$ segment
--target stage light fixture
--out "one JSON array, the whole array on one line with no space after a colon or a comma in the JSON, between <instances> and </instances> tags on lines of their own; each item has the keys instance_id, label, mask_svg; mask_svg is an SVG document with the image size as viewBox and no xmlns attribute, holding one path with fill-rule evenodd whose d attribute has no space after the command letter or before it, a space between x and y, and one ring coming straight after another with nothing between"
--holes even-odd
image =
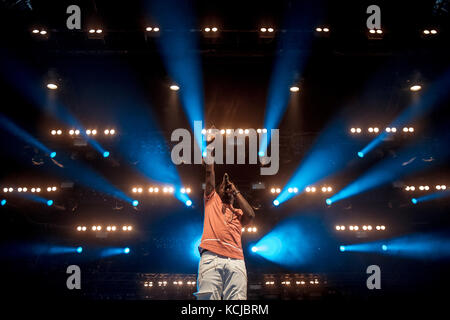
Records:
<instances>
[{"instance_id":1,"label":"stage light fixture","mask_svg":"<svg viewBox=\"0 0 450 320\"><path fill-rule=\"evenodd\" d=\"M416 92L421 90L422 86L421 88L421 85L413 85L410 87L410 91Z\"/></svg>"},{"instance_id":2,"label":"stage light fixture","mask_svg":"<svg viewBox=\"0 0 450 320\"><path fill-rule=\"evenodd\" d=\"M126 254L129 254L130 253L130 249L131 248L128 247L124 248L123 252Z\"/></svg>"},{"instance_id":3,"label":"stage light fixture","mask_svg":"<svg viewBox=\"0 0 450 320\"><path fill-rule=\"evenodd\" d=\"M187 207L188 205L188 207L192 205L192 201L191 200L187 200L185 203Z\"/></svg>"},{"instance_id":4,"label":"stage light fixture","mask_svg":"<svg viewBox=\"0 0 450 320\"><path fill-rule=\"evenodd\" d=\"M53 200L48 200L47 202L47 206L52 206L53 204Z\"/></svg>"},{"instance_id":5,"label":"stage light fixture","mask_svg":"<svg viewBox=\"0 0 450 320\"><path fill-rule=\"evenodd\" d=\"M56 84L52 83L48 83L47 86L48 89L52 90L56 90L58 87Z\"/></svg>"},{"instance_id":6,"label":"stage light fixture","mask_svg":"<svg viewBox=\"0 0 450 320\"><path fill-rule=\"evenodd\" d=\"M299 92L300 88L297 86L291 86L290 89L291 92Z\"/></svg>"},{"instance_id":7,"label":"stage light fixture","mask_svg":"<svg viewBox=\"0 0 450 320\"><path fill-rule=\"evenodd\" d=\"M339 248L341 252L344 252L346 248L344 247L346 246L340 246Z\"/></svg>"},{"instance_id":8,"label":"stage light fixture","mask_svg":"<svg viewBox=\"0 0 450 320\"><path fill-rule=\"evenodd\" d=\"M134 207L138 206L139 202L138 200L134 200L133 199L132 204Z\"/></svg>"},{"instance_id":9,"label":"stage light fixture","mask_svg":"<svg viewBox=\"0 0 450 320\"><path fill-rule=\"evenodd\" d=\"M382 245L382 249L383 251L387 251L388 249L387 245Z\"/></svg>"},{"instance_id":10,"label":"stage light fixture","mask_svg":"<svg viewBox=\"0 0 450 320\"><path fill-rule=\"evenodd\" d=\"M332 200L328 198L327 200L326 198L326 203L327 205L331 205L332 204Z\"/></svg>"},{"instance_id":11,"label":"stage light fixture","mask_svg":"<svg viewBox=\"0 0 450 320\"><path fill-rule=\"evenodd\" d=\"M78 254L82 253L83 249L80 245L79 247L77 247L76 251L78 252L76 253L80 253Z\"/></svg>"},{"instance_id":12,"label":"stage light fixture","mask_svg":"<svg viewBox=\"0 0 450 320\"><path fill-rule=\"evenodd\" d=\"M7 201L6 199L2 199L0 205L1 203L1 207L2 206L6 205Z\"/></svg>"},{"instance_id":13,"label":"stage light fixture","mask_svg":"<svg viewBox=\"0 0 450 320\"><path fill-rule=\"evenodd\" d=\"M110 153L109 151L104 151L103 154L104 159L105 158L109 157Z\"/></svg>"},{"instance_id":14,"label":"stage light fixture","mask_svg":"<svg viewBox=\"0 0 450 320\"><path fill-rule=\"evenodd\" d=\"M279 201L278 200L274 200L273 203L276 207L277 206L279 205Z\"/></svg>"},{"instance_id":15,"label":"stage light fixture","mask_svg":"<svg viewBox=\"0 0 450 320\"><path fill-rule=\"evenodd\" d=\"M173 91L177 91L181 88L177 85L170 85L169 89Z\"/></svg>"}]
</instances>

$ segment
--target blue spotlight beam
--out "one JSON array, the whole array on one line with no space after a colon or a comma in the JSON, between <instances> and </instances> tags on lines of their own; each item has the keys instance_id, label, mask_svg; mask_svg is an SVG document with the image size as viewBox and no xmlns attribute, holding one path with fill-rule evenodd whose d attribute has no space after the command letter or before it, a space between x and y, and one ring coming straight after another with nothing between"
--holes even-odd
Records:
<instances>
[{"instance_id":1,"label":"blue spotlight beam","mask_svg":"<svg viewBox=\"0 0 450 320\"><path fill-rule=\"evenodd\" d=\"M411 201L415 204L419 204L418 203L430 201L443 198L448 197L450 196L450 190L447 190L443 191L439 191L429 194L423 196L418 198L415 198L411 199L416 201Z\"/></svg>"},{"instance_id":2,"label":"blue spotlight beam","mask_svg":"<svg viewBox=\"0 0 450 320\"><path fill-rule=\"evenodd\" d=\"M450 154L450 150L447 148L440 149L440 154L431 156L428 151L428 145L426 141L422 141L401 151L399 155L395 158L387 159L377 164L366 173L334 195L328 199L332 202L326 204L331 204L346 198L362 193L411 173L417 172L433 165L445 162ZM434 160L431 162L423 160L430 157ZM446 137L440 137L444 143Z\"/></svg>"},{"instance_id":3,"label":"blue spotlight beam","mask_svg":"<svg viewBox=\"0 0 450 320\"><path fill-rule=\"evenodd\" d=\"M303 224L297 219L288 219L278 225L255 244L251 249L252 252L259 255L268 260L281 265L289 267L297 267L306 264L310 261L313 249L311 236Z\"/></svg>"},{"instance_id":4,"label":"blue spotlight beam","mask_svg":"<svg viewBox=\"0 0 450 320\"><path fill-rule=\"evenodd\" d=\"M194 121L204 121L203 83L200 59L197 53L198 46L196 36L196 34L190 31L195 25L190 4L182 0L158 0L153 3L152 8L161 27L162 32L157 42L159 46L163 60L169 73L172 78L180 88L179 93L184 110L192 129L194 128ZM201 133L196 135L195 140L198 146L202 147L202 138Z\"/></svg>"},{"instance_id":5,"label":"blue spotlight beam","mask_svg":"<svg viewBox=\"0 0 450 320\"><path fill-rule=\"evenodd\" d=\"M19 127L10 120L4 116L0 114L0 127L1 127L7 130L13 135L22 140L32 145L46 154L52 157L56 156L56 153L52 151L39 141L31 135L21 128Z\"/></svg>"},{"instance_id":6,"label":"blue spotlight beam","mask_svg":"<svg viewBox=\"0 0 450 320\"><path fill-rule=\"evenodd\" d=\"M27 69L25 65L13 58L4 51L0 51L0 64L1 64L5 79L12 83L12 85L26 97L33 105L50 114L54 117L65 123L69 126L75 128L79 128L82 135L91 146L101 154L103 154L106 150L96 141L84 133L83 127L73 115L69 111L65 106L58 102L54 93L47 90L41 80L31 71Z\"/></svg>"},{"instance_id":7,"label":"blue spotlight beam","mask_svg":"<svg viewBox=\"0 0 450 320\"><path fill-rule=\"evenodd\" d=\"M290 95L290 87L295 84L294 81L298 81L306 63L307 57L301 55L302 50L306 51L310 45L312 36L311 32L301 32L300 30L307 25L315 25L312 21L316 19L318 6L305 8L298 7L309 4L294 4L294 8L289 8L284 25L285 32L279 34L278 51L271 78L264 119L264 127L270 132L271 129L277 129L281 121L287 107ZM270 133L267 138L262 140L259 150L261 154L265 153L270 142ZM309 13L305 16L298 16L305 12Z\"/></svg>"},{"instance_id":8,"label":"blue spotlight beam","mask_svg":"<svg viewBox=\"0 0 450 320\"><path fill-rule=\"evenodd\" d=\"M100 256L103 258L119 255L125 254L129 254L130 252L131 251L129 247L117 247L115 248L108 248L101 251Z\"/></svg>"},{"instance_id":9,"label":"blue spotlight beam","mask_svg":"<svg viewBox=\"0 0 450 320\"><path fill-rule=\"evenodd\" d=\"M48 206L52 206L54 202L53 200L44 198L36 195L36 194L23 193L19 193L19 194L21 197L31 201L44 204Z\"/></svg>"},{"instance_id":10,"label":"blue spotlight beam","mask_svg":"<svg viewBox=\"0 0 450 320\"><path fill-rule=\"evenodd\" d=\"M421 259L431 259L435 260L442 259L448 259L450 256L450 239L448 231L446 232L422 233L414 234L400 237L366 243L352 244L344 246L346 252L363 252L378 253L406 258Z\"/></svg>"},{"instance_id":11,"label":"blue spotlight beam","mask_svg":"<svg viewBox=\"0 0 450 320\"><path fill-rule=\"evenodd\" d=\"M450 80L450 68L434 83L423 94L418 100L404 110L388 127L396 127L397 130L406 125L432 111L449 94ZM360 151L364 156L385 140L389 133L383 131Z\"/></svg>"},{"instance_id":12,"label":"blue spotlight beam","mask_svg":"<svg viewBox=\"0 0 450 320\"><path fill-rule=\"evenodd\" d=\"M353 159L353 155L358 147L353 143L346 143L346 139L350 141L350 137L346 136L339 137L339 132L345 132L346 124L343 115L333 121L322 133L315 142L313 147L302 162L297 168L295 172L276 199L279 205L297 195L302 194L307 186L315 184L335 173L346 166ZM295 187L299 189L299 193L289 193L287 189ZM337 138L344 140L338 146L334 143Z\"/></svg>"}]
</instances>

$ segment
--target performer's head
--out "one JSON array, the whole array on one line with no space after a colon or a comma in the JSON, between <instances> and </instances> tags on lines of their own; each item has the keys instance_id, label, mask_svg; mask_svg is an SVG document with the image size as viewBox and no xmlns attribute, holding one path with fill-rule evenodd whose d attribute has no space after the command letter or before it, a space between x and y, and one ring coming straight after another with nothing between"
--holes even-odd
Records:
<instances>
[{"instance_id":1,"label":"performer's head","mask_svg":"<svg viewBox=\"0 0 450 320\"><path fill-rule=\"evenodd\" d=\"M233 205L234 201L234 197L233 193L231 189L229 178L227 173L225 173L223 177L223 179L218 189L218 193L223 203L227 203L228 204Z\"/></svg>"}]
</instances>

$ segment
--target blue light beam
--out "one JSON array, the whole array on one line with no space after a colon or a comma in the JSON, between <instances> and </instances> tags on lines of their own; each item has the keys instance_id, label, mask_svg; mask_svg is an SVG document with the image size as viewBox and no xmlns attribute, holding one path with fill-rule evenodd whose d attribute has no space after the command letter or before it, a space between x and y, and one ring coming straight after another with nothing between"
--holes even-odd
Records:
<instances>
[{"instance_id":1,"label":"blue light beam","mask_svg":"<svg viewBox=\"0 0 450 320\"><path fill-rule=\"evenodd\" d=\"M302 221L295 218L291 218L284 221L278 225L255 244L250 250L255 254L257 254L270 261L288 267L296 267L309 263L313 249L312 244L311 234L301 222Z\"/></svg>"},{"instance_id":2,"label":"blue light beam","mask_svg":"<svg viewBox=\"0 0 450 320\"><path fill-rule=\"evenodd\" d=\"M417 198L412 198L411 200L414 204L418 204L418 203L430 201L443 198L448 197L450 196L450 190L447 190L443 191L437 191L433 193L425 195L421 197Z\"/></svg>"},{"instance_id":3,"label":"blue light beam","mask_svg":"<svg viewBox=\"0 0 450 320\"><path fill-rule=\"evenodd\" d=\"M428 149L428 145L427 141L423 140L418 143L401 150L397 157L384 160L372 167L369 171L347 186L329 198L332 203L348 198L367 191L387 183L411 173L420 171L446 161L450 153L449 148L440 148L440 154L431 155ZM446 137L440 137L445 145ZM433 161L426 161L426 159L433 159Z\"/></svg>"},{"instance_id":4,"label":"blue light beam","mask_svg":"<svg viewBox=\"0 0 450 320\"><path fill-rule=\"evenodd\" d=\"M388 127L394 127L398 130L410 123L429 113L442 102L449 93L450 79L450 69L430 86L423 95L411 105L404 110ZM357 154L361 158L372 150L386 139L390 133L382 131L367 145Z\"/></svg>"},{"instance_id":5,"label":"blue light beam","mask_svg":"<svg viewBox=\"0 0 450 320\"><path fill-rule=\"evenodd\" d=\"M0 114L0 127L5 129L9 131L13 135L22 140L32 145L46 154L53 158L56 156L56 152L53 152L43 144L31 135L21 128L19 127L10 120L4 116Z\"/></svg>"},{"instance_id":6,"label":"blue light beam","mask_svg":"<svg viewBox=\"0 0 450 320\"><path fill-rule=\"evenodd\" d=\"M365 252L376 253L407 258L420 259L434 259L432 260L446 259L450 258L450 239L448 232L421 233L403 236L391 239L365 243L345 245L345 252Z\"/></svg>"},{"instance_id":7,"label":"blue light beam","mask_svg":"<svg viewBox=\"0 0 450 320\"><path fill-rule=\"evenodd\" d=\"M204 124L204 111L203 88L202 73L197 41L196 34L190 30L195 28L195 24L190 4L182 0L161 0L153 2L152 10L161 26L161 35L157 40L164 63L172 79L181 88L177 92L180 96L183 108L192 129L194 128L194 121L202 121ZM201 150L202 142L202 134L197 134L194 139Z\"/></svg>"}]
</instances>

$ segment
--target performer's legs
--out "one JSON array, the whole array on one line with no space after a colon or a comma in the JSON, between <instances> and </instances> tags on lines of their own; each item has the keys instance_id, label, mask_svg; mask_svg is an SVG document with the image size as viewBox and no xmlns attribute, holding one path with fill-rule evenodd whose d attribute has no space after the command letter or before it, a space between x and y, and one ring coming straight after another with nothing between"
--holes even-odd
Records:
<instances>
[{"instance_id":1,"label":"performer's legs","mask_svg":"<svg viewBox=\"0 0 450 320\"><path fill-rule=\"evenodd\" d=\"M244 260L234 259L228 258L224 268L224 272L223 297L224 300L247 300L247 276L245 264Z\"/></svg>"},{"instance_id":2,"label":"performer's legs","mask_svg":"<svg viewBox=\"0 0 450 320\"><path fill-rule=\"evenodd\" d=\"M197 282L197 292L193 294L196 296L198 300L220 300L222 295L223 290L223 286L221 273L220 269L219 257L215 254L211 252L204 252L201 257L199 265L198 277Z\"/></svg>"}]
</instances>

